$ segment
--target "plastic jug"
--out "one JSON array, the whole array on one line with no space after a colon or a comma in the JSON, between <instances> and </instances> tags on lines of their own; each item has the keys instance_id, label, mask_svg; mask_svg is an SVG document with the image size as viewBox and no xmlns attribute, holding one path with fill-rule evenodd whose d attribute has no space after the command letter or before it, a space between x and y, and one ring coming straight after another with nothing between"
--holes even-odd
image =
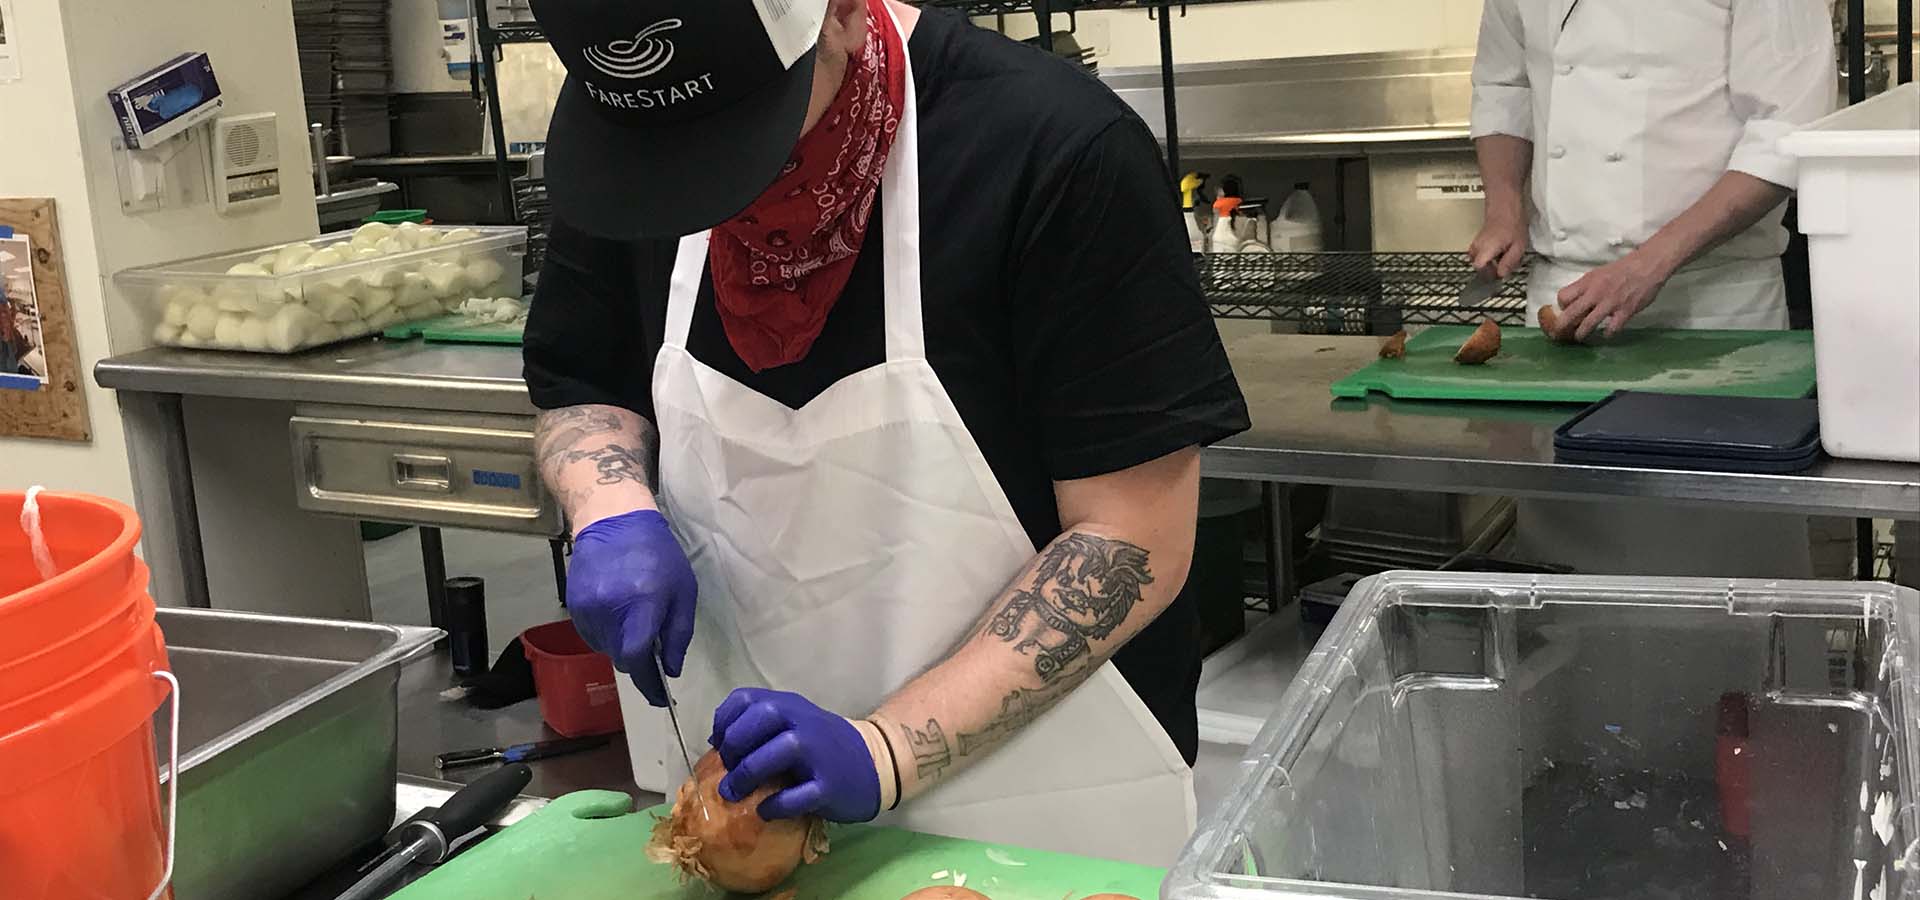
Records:
<instances>
[{"instance_id":1,"label":"plastic jug","mask_svg":"<svg viewBox=\"0 0 1920 900\"><path fill-rule=\"evenodd\" d=\"M1285 200L1271 226L1270 248L1278 252L1317 252L1324 249L1320 211L1305 182L1295 184L1295 189Z\"/></svg>"}]
</instances>

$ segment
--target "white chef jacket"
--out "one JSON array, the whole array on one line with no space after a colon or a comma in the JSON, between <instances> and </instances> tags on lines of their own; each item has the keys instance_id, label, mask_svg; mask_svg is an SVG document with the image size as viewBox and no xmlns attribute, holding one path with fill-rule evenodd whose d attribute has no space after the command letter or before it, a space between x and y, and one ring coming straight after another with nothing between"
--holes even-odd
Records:
<instances>
[{"instance_id":1,"label":"white chef jacket","mask_svg":"<svg viewBox=\"0 0 1920 900\"><path fill-rule=\"evenodd\" d=\"M1832 110L1838 97L1828 0L1486 0L1473 75L1472 136L1506 134L1533 142L1531 248L1558 263L1590 267L1619 259L1698 200L1727 171L1739 171L1791 189L1796 183L1795 161L1777 151L1778 139ZM1779 257L1788 240L1780 208L1694 262L1693 268Z\"/></svg>"}]
</instances>

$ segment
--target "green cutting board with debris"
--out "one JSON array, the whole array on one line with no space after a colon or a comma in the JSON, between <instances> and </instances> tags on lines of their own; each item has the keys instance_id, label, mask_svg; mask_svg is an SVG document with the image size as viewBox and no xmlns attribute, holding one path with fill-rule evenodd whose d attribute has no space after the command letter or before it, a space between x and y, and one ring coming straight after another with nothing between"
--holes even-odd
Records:
<instances>
[{"instance_id":1,"label":"green cutting board with debris","mask_svg":"<svg viewBox=\"0 0 1920 900\"><path fill-rule=\"evenodd\" d=\"M381 335L392 340L406 340L418 337L430 342L451 343L504 344L518 346L523 342L524 323L492 324L475 324L461 314L453 313L439 317L396 325L385 330Z\"/></svg>"},{"instance_id":2,"label":"green cutting board with debris","mask_svg":"<svg viewBox=\"0 0 1920 900\"><path fill-rule=\"evenodd\" d=\"M1704 330L1629 330L1613 340L1591 344L1555 344L1536 328L1503 328L1501 353L1482 366L1455 364L1452 356L1474 330L1465 326L1435 326L1411 337L1403 359L1379 359L1331 386L1335 397L1362 397L1373 391L1405 399L1591 403L1619 390L1797 399L1810 393L1816 383L1811 332Z\"/></svg>"},{"instance_id":3,"label":"green cutting board with debris","mask_svg":"<svg viewBox=\"0 0 1920 900\"><path fill-rule=\"evenodd\" d=\"M671 867L648 862L643 852L657 817L666 815L666 806L633 814L627 795L603 790L564 795L531 816L507 828L392 896L397 900L719 900L721 893L702 884L682 884ZM1154 868L971 842L866 825L830 828L831 851L817 863L802 866L788 882L769 893L794 890L793 900L898 900L916 889L936 885L961 885L997 900L1074 900L1108 892L1155 900L1165 872Z\"/></svg>"}]
</instances>

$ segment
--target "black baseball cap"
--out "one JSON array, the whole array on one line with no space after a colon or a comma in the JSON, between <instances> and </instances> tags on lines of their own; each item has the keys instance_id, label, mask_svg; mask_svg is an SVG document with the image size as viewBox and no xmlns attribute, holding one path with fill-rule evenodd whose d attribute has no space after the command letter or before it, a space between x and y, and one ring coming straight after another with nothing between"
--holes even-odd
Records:
<instances>
[{"instance_id":1,"label":"black baseball cap","mask_svg":"<svg viewBox=\"0 0 1920 900\"><path fill-rule=\"evenodd\" d=\"M829 0L532 0L533 11L568 73L549 128L545 179L556 216L588 232L621 239L678 237L711 227L742 211L775 180L799 139L812 90L815 50Z\"/></svg>"}]
</instances>

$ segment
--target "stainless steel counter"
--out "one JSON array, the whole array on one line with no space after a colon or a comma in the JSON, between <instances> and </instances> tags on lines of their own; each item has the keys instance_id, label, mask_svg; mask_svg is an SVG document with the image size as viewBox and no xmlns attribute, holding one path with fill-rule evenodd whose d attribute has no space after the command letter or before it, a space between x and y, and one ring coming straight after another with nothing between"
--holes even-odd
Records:
<instances>
[{"instance_id":1,"label":"stainless steel counter","mask_svg":"<svg viewBox=\"0 0 1920 900\"><path fill-rule=\"evenodd\" d=\"M1651 498L1758 510L1920 520L1920 465L1828 459L1803 474L1772 476L1560 464L1553 460L1552 431L1579 407L1501 403L1396 402L1388 399L1335 401L1327 386L1373 358L1376 342L1372 338L1265 335L1234 340L1228 350L1250 405L1253 429L1208 450L1203 465L1210 476L1261 481L1363 485L1461 492L1611 500ZM158 349L102 361L95 370L100 384L120 391L341 404L389 408L532 415L517 348L367 341L288 357Z\"/></svg>"}]
</instances>

